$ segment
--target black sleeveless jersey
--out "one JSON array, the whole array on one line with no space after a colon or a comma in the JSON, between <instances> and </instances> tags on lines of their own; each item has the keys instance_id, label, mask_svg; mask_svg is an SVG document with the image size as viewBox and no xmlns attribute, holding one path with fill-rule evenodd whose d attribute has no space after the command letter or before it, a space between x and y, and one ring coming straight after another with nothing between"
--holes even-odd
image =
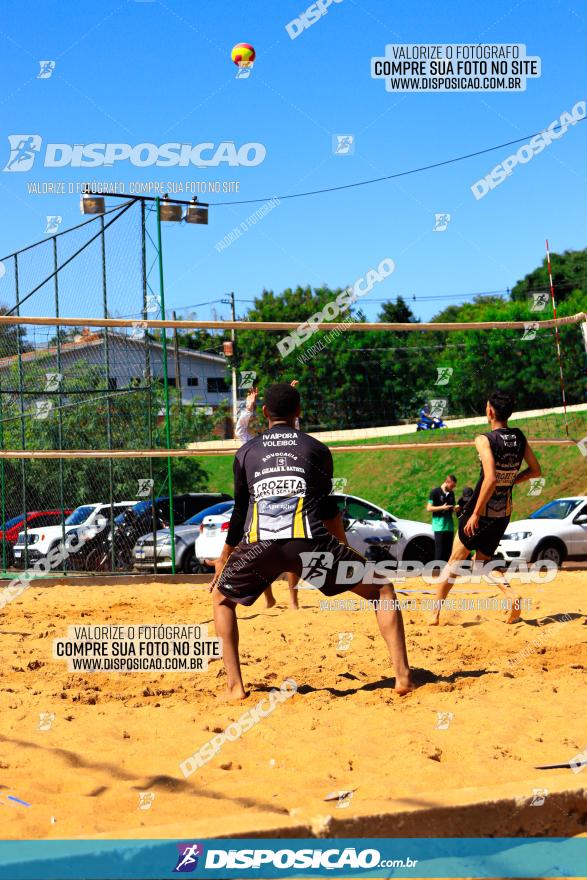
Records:
<instances>
[{"instance_id":1,"label":"black sleeveless jersey","mask_svg":"<svg viewBox=\"0 0 587 880\"><path fill-rule=\"evenodd\" d=\"M522 464L527 441L522 431L517 428L497 428L482 435L488 438L495 462L496 479L497 483L493 493L486 503L484 509L480 511L480 516L489 518L510 517L512 508L512 493L514 482ZM480 475L472 497L467 507L472 512L479 496L484 476L482 465Z\"/></svg>"},{"instance_id":2,"label":"black sleeveless jersey","mask_svg":"<svg viewBox=\"0 0 587 880\"><path fill-rule=\"evenodd\" d=\"M333 468L332 454L324 444L301 431L284 424L277 424L253 438L237 451L234 462L234 487L235 504L226 540L228 545L235 546L242 540L246 543L297 538L305 539L331 537L322 520L334 518L338 512L336 501L331 497Z\"/></svg>"}]
</instances>

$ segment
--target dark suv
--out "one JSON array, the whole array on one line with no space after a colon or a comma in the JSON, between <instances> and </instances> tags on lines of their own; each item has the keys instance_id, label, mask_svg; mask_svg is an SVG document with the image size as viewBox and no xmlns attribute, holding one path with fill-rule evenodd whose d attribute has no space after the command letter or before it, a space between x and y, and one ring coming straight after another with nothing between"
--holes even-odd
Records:
<instances>
[{"instance_id":1,"label":"dark suv","mask_svg":"<svg viewBox=\"0 0 587 880\"><path fill-rule=\"evenodd\" d=\"M25 521L27 529L48 526L60 525L62 521L71 513L72 509L68 508L63 510L30 511L26 514L21 514L5 522L0 532L0 566L2 566L4 557L6 567L14 565L14 555L13 546L17 542L18 534L25 529Z\"/></svg>"},{"instance_id":2,"label":"dark suv","mask_svg":"<svg viewBox=\"0 0 587 880\"><path fill-rule=\"evenodd\" d=\"M76 553L75 566L88 571L132 570L133 564L132 551L139 537L149 534L154 535L158 530L169 526L170 508L168 497L162 496L155 499L153 504L150 500L142 501L115 517L113 531L109 528L100 533L84 545L81 552ZM231 496L224 493L185 493L173 497L174 525L180 525L202 510L216 503L232 500Z\"/></svg>"}]
</instances>

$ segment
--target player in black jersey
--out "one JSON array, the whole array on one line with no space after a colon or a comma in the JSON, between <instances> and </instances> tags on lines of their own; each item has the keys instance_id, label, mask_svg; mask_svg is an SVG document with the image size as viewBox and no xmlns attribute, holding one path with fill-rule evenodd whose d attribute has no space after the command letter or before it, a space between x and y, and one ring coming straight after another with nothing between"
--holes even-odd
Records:
<instances>
[{"instance_id":1,"label":"player in black jersey","mask_svg":"<svg viewBox=\"0 0 587 880\"><path fill-rule=\"evenodd\" d=\"M243 444L256 437L256 432L251 432L250 427L250 422L253 416L257 405L258 387L252 387L247 396L245 407L241 412L237 420L235 427L235 435ZM298 595L298 588L299 576L291 572L287 572L286 576L288 583L290 598L290 608L294 610L299 610ZM276 600L273 594L271 585L264 592L266 604L266 608L273 608L276 604ZM292 380L290 384L295 389L299 384L299 380ZM299 419L296 419L295 428L299 429Z\"/></svg>"},{"instance_id":2,"label":"player in black jersey","mask_svg":"<svg viewBox=\"0 0 587 880\"><path fill-rule=\"evenodd\" d=\"M362 584L359 578L342 583L338 563L364 563L364 558L347 545L345 532L335 499L331 496L333 469L332 455L327 446L294 427L300 412L300 393L289 385L279 383L266 389L263 412L270 426L239 449L234 460L235 504L223 552L216 564L216 574L210 587L213 597L216 634L223 639L223 659L227 674L228 695L232 700L246 697L241 674L238 647L237 604L251 605L282 571L293 572L327 596L335 596L350 589L364 600L387 600L375 607L378 624L396 672L395 691L403 695L414 688L409 669L401 611L396 607L395 591L390 583Z\"/></svg>"},{"instance_id":3,"label":"player in black jersey","mask_svg":"<svg viewBox=\"0 0 587 880\"><path fill-rule=\"evenodd\" d=\"M472 495L460 517L458 534L455 538L450 559L437 588L435 608L430 623L438 626L442 601L446 598L457 576L458 564L473 552L475 560L486 561L492 559L511 517L513 486L541 475L541 467L524 434L520 429L508 427L508 420L514 408L513 398L507 392L495 391L489 396L486 406L486 414L491 427L490 431L478 436L475 441L481 464L480 476ZM520 617L519 602L507 581L494 578L495 582L511 602L511 609L506 622L514 622ZM527 463L526 469L519 471L523 460Z\"/></svg>"}]
</instances>

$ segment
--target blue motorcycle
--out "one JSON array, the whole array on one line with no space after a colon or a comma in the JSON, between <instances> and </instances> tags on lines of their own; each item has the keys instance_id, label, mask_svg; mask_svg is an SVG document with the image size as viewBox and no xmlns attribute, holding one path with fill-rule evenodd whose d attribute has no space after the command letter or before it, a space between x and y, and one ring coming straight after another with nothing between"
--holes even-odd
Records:
<instances>
[{"instance_id":1,"label":"blue motorcycle","mask_svg":"<svg viewBox=\"0 0 587 880\"><path fill-rule=\"evenodd\" d=\"M448 427L441 418L430 416L430 406L425 406L420 411L419 418L417 422L417 431L428 430L446 429Z\"/></svg>"}]
</instances>

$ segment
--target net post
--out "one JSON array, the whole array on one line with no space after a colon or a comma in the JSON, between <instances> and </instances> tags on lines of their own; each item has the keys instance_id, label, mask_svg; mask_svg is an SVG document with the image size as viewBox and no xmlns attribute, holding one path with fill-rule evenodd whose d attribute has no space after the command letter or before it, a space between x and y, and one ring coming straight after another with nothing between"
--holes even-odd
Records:
<instances>
[{"instance_id":1,"label":"net post","mask_svg":"<svg viewBox=\"0 0 587 880\"><path fill-rule=\"evenodd\" d=\"M231 332L231 337L233 345L233 352L231 376L232 380L232 409L233 423L232 428L233 438L235 435L234 431L236 427L238 412L238 403L237 380L236 374L237 370L237 357L236 332L233 328ZM235 297L234 292L230 293L231 314L232 320L236 322Z\"/></svg>"},{"instance_id":2,"label":"net post","mask_svg":"<svg viewBox=\"0 0 587 880\"><path fill-rule=\"evenodd\" d=\"M145 201L140 201L141 233L141 271L143 304L142 311L143 320L147 321L148 311L148 284L146 238L146 212ZM147 388L147 432L148 446L151 450L153 444L152 415L153 402L152 387L152 377L150 351L150 344L147 332L145 332L145 380ZM153 459L149 457L149 477L151 481L150 499L151 507L151 520L153 539L153 555L154 573L157 574L157 540L156 536L158 527L157 514L155 503L155 494L153 472Z\"/></svg>"},{"instance_id":3,"label":"net post","mask_svg":"<svg viewBox=\"0 0 587 880\"><path fill-rule=\"evenodd\" d=\"M566 436L569 437L569 430L567 414L566 396L564 379L563 366L560 342L560 337L558 324L556 324L554 330L556 345L560 379L561 392L564 411L565 427ZM553 316L556 321L557 318L557 312L555 295L552 274L548 239L546 239L546 253L552 306L553 310Z\"/></svg>"},{"instance_id":4,"label":"net post","mask_svg":"<svg viewBox=\"0 0 587 880\"><path fill-rule=\"evenodd\" d=\"M26 439L24 399L24 378L22 356L22 349L20 331L18 326L16 335L19 384L20 433L21 437L21 447L23 451L26 447ZM22 505L24 516L24 533L25 537L24 558L24 569L28 568L28 534L27 511L26 474L26 468L25 459L21 460L21 489ZM14 260L15 282L15 315L20 318L20 292L18 255L14 254Z\"/></svg>"},{"instance_id":5,"label":"net post","mask_svg":"<svg viewBox=\"0 0 587 880\"><path fill-rule=\"evenodd\" d=\"M107 325L104 329L104 350L106 373L106 388L107 411L106 425L108 449L112 451L111 413L110 386L110 361L108 328ZM108 318L107 293L106 253L105 240L105 228L104 217L100 215L100 230L102 273L102 290L104 318ZM111 551L111 558L112 570L115 570L114 512L114 500L113 461L110 457L108 461L109 485L110 517Z\"/></svg>"},{"instance_id":6,"label":"net post","mask_svg":"<svg viewBox=\"0 0 587 880\"><path fill-rule=\"evenodd\" d=\"M61 513L61 521L62 541L63 549L65 549L64 498L64 461L61 457L59 460L59 489ZM58 256L57 239L54 235L53 240L54 285L55 303L55 316L59 318L59 298L58 267ZM63 419L62 408L63 402L61 380L60 378L59 383L58 408L58 438L59 450L61 451L63 447ZM57 324L56 331L57 371L61 376L62 363L61 358L61 349L60 328Z\"/></svg>"},{"instance_id":7,"label":"net post","mask_svg":"<svg viewBox=\"0 0 587 880\"><path fill-rule=\"evenodd\" d=\"M163 327L162 338L163 372L164 378L165 418L165 432L167 449L171 449L170 414L170 406L167 361L167 348L166 329ZM160 208L160 198L156 196L156 214L160 295L160 304L162 320L165 320L164 278L162 248L162 242ZM172 464L171 457L167 456L167 473L169 508L169 526L171 538L171 552L172 574L176 573L175 556L175 540L172 479Z\"/></svg>"}]
</instances>

